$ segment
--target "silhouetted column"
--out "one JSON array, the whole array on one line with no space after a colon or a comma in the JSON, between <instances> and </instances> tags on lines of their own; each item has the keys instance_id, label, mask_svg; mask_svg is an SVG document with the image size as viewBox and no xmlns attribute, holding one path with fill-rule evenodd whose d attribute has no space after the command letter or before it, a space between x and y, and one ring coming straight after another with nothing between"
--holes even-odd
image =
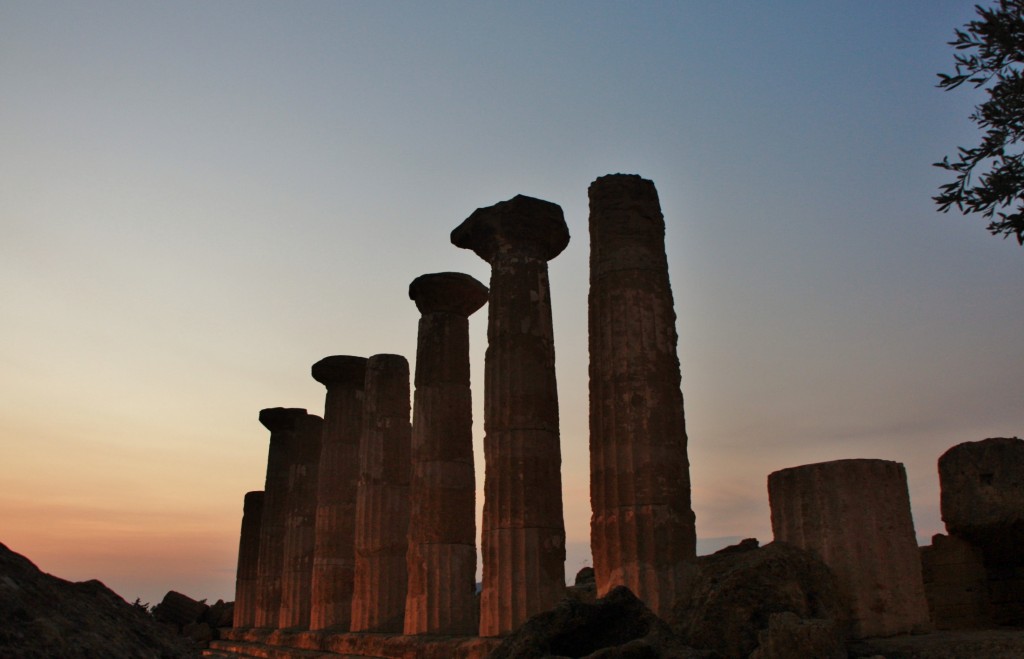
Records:
<instances>
[{"instance_id":1,"label":"silhouetted column","mask_svg":"<svg viewBox=\"0 0 1024 659\"><path fill-rule=\"evenodd\" d=\"M421 313L418 332L412 431L412 465L408 560L408 590L405 608L404 634L473 635L477 634L475 491L469 349L469 316L487 302L487 288L471 276L459 273L438 273L420 276L410 284L409 295Z\"/></svg>"},{"instance_id":2,"label":"silhouetted column","mask_svg":"<svg viewBox=\"0 0 1024 659\"><path fill-rule=\"evenodd\" d=\"M598 596L603 596L615 586L626 585L658 615L665 617L682 591L696 557L695 519L691 507L689 468L674 307L665 251L665 225L654 183L638 176L621 174L600 177L590 187L590 273L589 318L590 380L591 542Z\"/></svg>"},{"instance_id":3,"label":"silhouetted column","mask_svg":"<svg viewBox=\"0 0 1024 659\"><path fill-rule=\"evenodd\" d=\"M490 207L478 209L450 234L453 245L472 250L491 265L488 312L488 343L485 366L485 494L482 537L483 581L480 614L480 636L500 636L513 630L533 614L552 608L564 595L565 536L562 505L557 390L547 262L563 251L570 237L559 205L521 195Z\"/></svg>"},{"instance_id":4,"label":"silhouetted column","mask_svg":"<svg viewBox=\"0 0 1024 659\"><path fill-rule=\"evenodd\" d=\"M255 625L258 575L258 564L260 540L260 529L263 511L263 491L247 492L244 499L236 576L235 602L233 609L233 629L246 629Z\"/></svg>"},{"instance_id":5,"label":"silhouetted column","mask_svg":"<svg viewBox=\"0 0 1024 659\"><path fill-rule=\"evenodd\" d=\"M306 410L297 408L269 408L260 411L259 420L271 433L260 532L256 617L256 627L278 629L281 600L281 587L284 551L283 543L286 521L289 470L302 419L306 416Z\"/></svg>"},{"instance_id":6,"label":"silhouetted column","mask_svg":"<svg viewBox=\"0 0 1024 659\"><path fill-rule=\"evenodd\" d=\"M407 579L406 559L409 512L410 446L411 441L409 367L407 360L400 355L380 354L368 358L366 370L363 429L360 451L360 477L358 485L355 539L355 580L352 604L352 631L402 632Z\"/></svg>"},{"instance_id":7,"label":"silhouetted column","mask_svg":"<svg viewBox=\"0 0 1024 659\"><path fill-rule=\"evenodd\" d=\"M912 520L906 475L903 465L897 462L871 459L848 459L789 468L769 474L768 481L772 528L775 540L787 542L814 553L832 569L851 606L852 633L854 637L888 636L925 630L929 625L929 613L923 585L921 562Z\"/></svg>"},{"instance_id":8,"label":"silhouetted column","mask_svg":"<svg viewBox=\"0 0 1024 659\"><path fill-rule=\"evenodd\" d=\"M327 629L346 632L350 627L354 571L354 537L359 448L362 426L363 393L366 359L360 356L328 356L312 366L312 377L327 388L318 479L316 527L313 568L312 603L310 628L314 630Z\"/></svg>"},{"instance_id":9,"label":"silhouetted column","mask_svg":"<svg viewBox=\"0 0 1024 659\"><path fill-rule=\"evenodd\" d=\"M314 546L318 468L321 445L322 421L320 417L308 414L298 421L295 446L289 467L285 525L283 544L282 592L279 625L280 629L308 629L310 621L312 571Z\"/></svg>"}]
</instances>

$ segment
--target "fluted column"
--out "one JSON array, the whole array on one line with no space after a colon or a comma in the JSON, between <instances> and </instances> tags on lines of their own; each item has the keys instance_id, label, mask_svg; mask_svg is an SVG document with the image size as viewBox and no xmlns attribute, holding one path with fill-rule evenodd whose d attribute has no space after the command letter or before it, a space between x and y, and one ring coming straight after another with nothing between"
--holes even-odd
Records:
<instances>
[{"instance_id":1,"label":"fluted column","mask_svg":"<svg viewBox=\"0 0 1024 659\"><path fill-rule=\"evenodd\" d=\"M559 205L521 195L490 207L478 209L450 234L453 245L472 250L491 265L488 312L488 343L485 366L485 491L482 538L483 580L480 615L480 636L506 635L533 614L552 608L564 595L565 536L562 505L557 390L547 262L563 251L570 237Z\"/></svg>"},{"instance_id":2,"label":"fluted column","mask_svg":"<svg viewBox=\"0 0 1024 659\"><path fill-rule=\"evenodd\" d=\"M767 477L772 527L775 540L787 542L814 553L835 572L839 584L851 605L851 631L854 637L888 636L925 630L929 625L929 613L923 585L921 562L912 520L905 468L898 462L870 459L849 459L801 466L774 472Z\"/></svg>"},{"instance_id":3,"label":"fluted column","mask_svg":"<svg viewBox=\"0 0 1024 659\"><path fill-rule=\"evenodd\" d=\"M370 357L366 364L365 392L355 531L355 574L352 604L352 631L403 632L407 579L406 559L409 512L410 448L411 440L409 366L405 358L399 355L381 354Z\"/></svg>"},{"instance_id":4,"label":"fluted column","mask_svg":"<svg viewBox=\"0 0 1024 659\"><path fill-rule=\"evenodd\" d=\"M591 519L591 540L598 597L619 585L626 585L658 615L665 616L682 592L696 556L695 518L691 508L690 479L674 307L665 251L665 225L654 183L637 175L604 175L590 185L590 288L589 299Z\"/></svg>"},{"instance_id":5,"label":"fluted column","mask_svg":"<svg viewBox=\"0 0 1024 659\"><path fill-rule=\"evenodd\" d=\"M274 629L278 628L281 599L281 589L284 549L283 541L286 523L289 469L302 420L306 415L306 410L297 408L268 408L260 411L259 420L271 432L263 503L258 564L257 600L255 622L256 627Z\"/></svg>"},{"instance_id":6,"label":"fluted column","mask_svg":"<svg viewBox=\"0 0 1024 659\"><path fill-rule=\"evenodd\" d=\"M487 302L487 288L469 275L458 273L439 273L420 276L410 284L409 295L422 315L419 322L412 429L412 464L408 560L408 589L405 608L404 634L476 635L478 627L475 588L476 559L475 490L469 350L469 316Z\"/></svg>"},{"instance_id":7,"label":"fluted column","mask_svg":"<svg viewBox=\"0 0 1024 659\"><path fill-rule=\"evenodd\" d=\"M338 355L324 358L312 366L312 377L326 387L321 456L319 467L310 629L347 631L350 627L354 571L354 537L359 448L362 426L363 393L366 359L361 357Z\"/></svg>"},{"instance_id":8,"label":"fluted column","mask_svg":"<svg viewBox=\"0 0 1024 659\"><path fill-rule=\"evenodd\" d=\"M279 629L308 629L310 621L312 570L313 563L318 469L321 445L322 418L308 414L298 421L295 446L289 466L285 524L283 543L282 588Z\"/></svg>"},{"instance_id":9,"label":"fluted column","mask_svg":"<svg viewBox=\"0 0 1024 659\"><path fill-rule=\"evenodd\" d=\"M258 564L260 540L260 528L262 520L264 492L260 491L247 492L244 498L236 577L235 601L233 611L233 629L246 629L255 625L258 575Z\"/></svg>"}]
</instances>

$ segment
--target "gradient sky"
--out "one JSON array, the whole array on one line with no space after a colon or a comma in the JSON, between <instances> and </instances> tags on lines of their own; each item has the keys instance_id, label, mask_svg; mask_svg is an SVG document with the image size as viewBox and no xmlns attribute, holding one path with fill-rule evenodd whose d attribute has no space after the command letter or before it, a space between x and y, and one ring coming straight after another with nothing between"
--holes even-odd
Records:
<instances>
[{"instance_id":1,"label":"gradient sky","mask_svg":"<svg viewBox=\"0 0 1024 659\"><path fill-rule=\"evenodd\" d=\"M99 578L126 598L157 602L172 587L197 598L231 599L243 494L262 487L269 434L256 420L260 408L289 405L322 414L324 389L308 376L311 364L329 354L400 353L414 361L418 313L407 297L408 282L424 273L454 269L487 281L487 264L449 243L449 232L473 211L523 193L562 205L573 240L550 267L560 400L568 578L589 561L586 298L588 285L587 186L604 173L637 173L656 182L667 223L667 248L676 304L697 530L707 547L741 536L772 540L765 477L776 469L838 458L884 458L906 464L918 538L940 532L936 458L957 442L1024 434L1024 249L986 233L984 220L937 213L931 197L948 177L930 164L977 138L967 116L978 94L937 90L935 73L951 69L953 30L974 16L971 0L824 2L297 2L0 2L0 541L63 579ZM486 313L471 318L478 480L482 487L482 376Z\"/></svg>"}]
</instances>

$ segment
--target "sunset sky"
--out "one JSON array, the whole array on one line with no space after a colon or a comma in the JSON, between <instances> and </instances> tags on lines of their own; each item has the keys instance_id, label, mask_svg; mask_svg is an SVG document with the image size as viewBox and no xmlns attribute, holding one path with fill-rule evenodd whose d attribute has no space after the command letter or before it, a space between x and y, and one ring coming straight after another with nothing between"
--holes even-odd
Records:
<instances>
[{"instance_id":1,"label":"sunset sky","mask_svg":"<svg viewBox=\"0 0 1024 659\"><path fill-rule=\"evenodd\" d=\"M937 90L935 73L951 70L953 30L974 16L971 0L724 2L77 2L0 0L0 542L66 580L100 579L125 598L156 602L171 588L197 598L232 599L243 495L262 488L269 435L256 419L261 408L287 405L322 415L324 388L309 376L310 366L325 355L399 353L414 361L418 312L407 296L408 282L425 272L462 271L487 282L487 264L449 243L449 232L476 209L523 193L561 204L573 238L550 267L560 402L568 578L588 562L587 186L604 173L636 173L654 181L661 196L676 307L697 529L706 550L743 536L771 541L766 476L781 468L840 458L883 458L906 464L917 534L923 543L940 530L936 458L956 443L1024 433L1024 249L986 233L984 219L938 214L931 197L948 177L930 164L977 139L967 117L979 94ZM482 489L482 398L486 308L471 318L478 482Z\"/></svg>"}]
</instances>

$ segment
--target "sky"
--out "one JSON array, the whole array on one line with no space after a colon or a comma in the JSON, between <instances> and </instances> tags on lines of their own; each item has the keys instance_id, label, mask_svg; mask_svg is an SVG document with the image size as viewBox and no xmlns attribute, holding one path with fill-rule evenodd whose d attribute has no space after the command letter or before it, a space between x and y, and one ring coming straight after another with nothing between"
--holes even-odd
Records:
<instances>
[{"instance_id":1,"label":"sky","mask_svg":"<svg viewBox=\"0 0 1024 659\"><path fill-rule=\"evenodd\" d=\"M655 181L666 220L666 246L676 309L697 531L705 552L746 536L771 541L766 476L777 469L841 458L891 459L905 464L918 541L942 531L936 460L960 442L1024 434L1024 249L985 232L985 219L938 213L931 198L949 177L930 165L978 138L968 118L978 92L938 90L936 73L951 70L953 30L973 17L973 1L594 2L45 2L0 0L0 541L65 580L99 579L128 600L159 601L170 588L200 599L232 599L243 495L263 487L269 434L257 421L262 407L301 407L322 415L325 390L309 376L310 365L327 355L397 353L414 362L418 313L406 294L409 282L423 273L459 270L487 282L488 264L449 243L449 233L474 210L524 193L562 205L571 243L550 265L559 394L568 578L589 562L587 311L588 269L587 186L605 173L635 173ZM486 308L470 318L478 489L483 487L482 417Z\"/></svg>"}]
</instances>

